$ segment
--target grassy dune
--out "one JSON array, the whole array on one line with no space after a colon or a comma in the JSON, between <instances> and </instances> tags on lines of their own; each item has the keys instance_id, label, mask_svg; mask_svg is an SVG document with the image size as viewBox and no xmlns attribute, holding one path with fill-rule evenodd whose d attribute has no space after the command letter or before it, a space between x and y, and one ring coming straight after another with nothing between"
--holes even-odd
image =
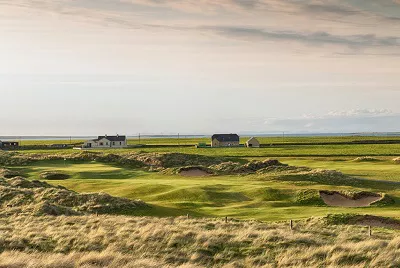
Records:
<instances>
[{"instance_id":1,"label":"grassy dune","mask_svg":"<svg viewBox=\"0 0 400 268\"><path fill-rule=\"evenodd\" d=\"M226 223L221 219L151 218L137 218L118 216L75 216L73 217L16 217L0 219L1 240L0 267L56 267L60 268L79 267L208 267L359 267L400 267L400 240L398 232L381 229L373 229L373 236L369 238L366 226L343 226L327 225L321 218L294 222L294 230L289 230L288 222L269 223L230 221Z\"/></svg>"},{"instance_id":2,"label":"grassy dune","mask_svg":"<svg viewBox=\"0 0 400 268\"><path fill-rule=\"evenodd\" d=\"M70 175L70 179L58 181L49 181L53 184L58 184L79 192L104 192L116 196L142 200L152 205L152 209L135 211L133 215L163 216L176 216L190 214L195 216L218 217L228 216L243 219L275 220L305 218L315 216L324 216L329 213L365 213L386 216L398 216L399 202L384 207L376 206L365 208L349 208L329 207L323 204L312 196L308 197L310 201L299 202L306 191L312 191L317 194L319 190L366 191L387 193L397 201L400 197L400 184L393 184L383 181L367 180L371 178L378 180L391 179L395 181L399 173L398 165L389 162L376 162L366 165L349 160L337 162L341 165L321 160L310 163L305 160L286 159L282 161L293 164L303 164L317 168L337 167L343 171L348 170L351 175L358 175L366 180L353 179L336 183L327 179L311 181L309 177L302 175L288 176L280 174L229 175L205 177L185 177L178 175L164 174L97 162L87 162L79 163L67 161L41 161L27 166L14 168L30 179L37 179L42 172L57 170ZM378 175L382 165L390 166L385 173ZM358 174L351 174L355 169Z\"/></svg>"}]
</instances>

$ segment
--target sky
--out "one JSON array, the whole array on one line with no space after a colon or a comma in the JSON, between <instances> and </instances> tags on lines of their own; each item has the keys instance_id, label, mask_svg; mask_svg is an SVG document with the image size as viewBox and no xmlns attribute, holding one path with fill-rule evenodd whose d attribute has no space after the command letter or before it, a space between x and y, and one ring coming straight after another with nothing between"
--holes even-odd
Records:
<instances>
[{"instance_id":1,"label":"sky","mask_svg":"<svg viewBox=\"0 0 400 268\"><path fill-rule=\"evenodd\" d=\"M400 131L400 0L61 0L0 0L0 135L59 135L150 134L268 133L384 132Z\"/></svg>"}]
</instances>

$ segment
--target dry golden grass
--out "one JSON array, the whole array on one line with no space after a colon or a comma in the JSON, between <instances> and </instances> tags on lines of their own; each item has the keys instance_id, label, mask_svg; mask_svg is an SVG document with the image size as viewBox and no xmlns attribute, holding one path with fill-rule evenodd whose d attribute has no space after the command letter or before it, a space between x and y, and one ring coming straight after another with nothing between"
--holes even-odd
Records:
<instances>
[{"instance_id":1,"label":"dry golden grass","mask_svg":"<svg viewBox=\"0 0 400 268\"><path fill-rule=\"evenodd\" d=\"M372 238L368 236L367 228L359 226L328 226L320 219L312 219L295 223L293 231L289 230L287 222L274 223L246 222L231 221L227 224L221 219L152 218L147 217L106 216L69 216L51 217L14 216L0 219L0 267L148 267L340 267L400 267L400 239L399 232L380 229L374 230Z\"/></svg>"}]
</instances>

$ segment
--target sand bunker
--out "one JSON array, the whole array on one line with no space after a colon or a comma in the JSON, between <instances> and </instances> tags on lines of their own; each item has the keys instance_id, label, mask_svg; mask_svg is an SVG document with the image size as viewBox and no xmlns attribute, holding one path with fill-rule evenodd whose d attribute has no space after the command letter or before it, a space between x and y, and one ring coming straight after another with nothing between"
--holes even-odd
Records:
<instances>
[{"instance_id":1,"label":"sand bunker","mask_svg":"<svg viewBox=\"0 0 400 268\"><path fill-rule=\"evenodd\" d=\"M374 203L383 199L383 196L379 194L371 193L361 193L354 197L355 198L350 197L338 192L320 191L320 195L325 204L329 206L340 207L367 207Z\"/></svg>"},{"instance_id":2,"label":"sand bunker","mask_svg":"<svg viewBox=\"0 0 400 268\"><path fill-rule=\"evenodd\" d=\"M379 161L379 159L367 156L363 156L365 157L358 157L353 160L355 162L375 162Z\"/></svg>"},{"instance_id":3,"label":"sand bunker","mask_svg":"<svg viewBox=\"0 0 400 268\"><path fill-rule=\"evenodd\" d=\"M12 178L20 176L20 173L16 171L12 171L7 169L1 169L0 167L0 177L8 178Z\"/></svg>"},{"instance_id":4,"label":"sand bunker","mask_svg":"<svg viewBox=\"0 0 400 268\"><path fill-rule=\"evenodd\" d=\"M400 157L396 157L398 158L394 158L392 161L397 164L400 164Z\"/></svg>"},{"instance_id":5,"label":"sand bunker","mask_svg":"<svg viewBox=\"0 0 400 268\"><path fill-rule=\"evenodd\" d=\"M211 174L206 171L200 169L194 168L195 169L183 170L182 170L179 174L186 177L199 177L210 176Z\"/></svg>"}]
</instances>

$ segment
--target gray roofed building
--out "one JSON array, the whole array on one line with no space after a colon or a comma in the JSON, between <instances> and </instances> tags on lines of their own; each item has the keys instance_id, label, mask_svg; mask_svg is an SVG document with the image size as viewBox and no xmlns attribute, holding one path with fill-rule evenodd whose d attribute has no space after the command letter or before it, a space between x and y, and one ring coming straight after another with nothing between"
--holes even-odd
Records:
<instances>
[{"instance_id":1,"label":"gray roofed building","mask_svg":"<svg viewBox=\"0 0 400 268\"><path fill-rule=\"evenodd\" d=\"M121 142L126 140L126 136L122 136L118 135L114 136L110 136L104 135L106 136L98 136L98 138L93 141L98 141L104 139L106 139L113 142L118 142L122 141Z\"/></svg>"},{"instance_id":2,"label":"gray roofed building","mask_svg":"<svg viewBox=\"0 0 400 268\"><path fill-rule=\"evenodd\" d=\"M212 147L226 147L239 146L240 142L240 137L236 134L214 134L212 137Z\"/></svg>"}]
</instances>

